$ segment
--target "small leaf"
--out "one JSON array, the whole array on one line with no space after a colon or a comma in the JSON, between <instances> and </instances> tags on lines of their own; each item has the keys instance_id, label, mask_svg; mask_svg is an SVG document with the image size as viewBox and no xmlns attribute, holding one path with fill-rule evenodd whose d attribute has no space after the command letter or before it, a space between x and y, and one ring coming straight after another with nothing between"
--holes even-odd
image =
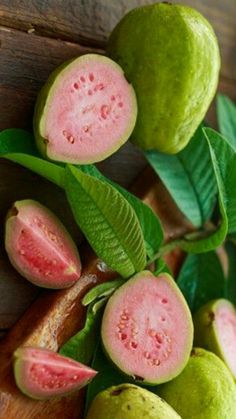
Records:
<instances>
[{"instance_id":1,"label":"small leaf","mask_svg":"<svg viewBox=\"0 0 236 419\"><path fill-rule=\"evenodd\" d=\"M94 287L83 297L82 302L83 305L86 306L95 301L103 297L108 297L119 287L124 284L125 280L120 278L115 280L106 282L98 285Z\"/></svg>"},{"instance_id":2,"label":"small leaf","mask_svg":"<svg viewBox=\"0 0 236 419\"><path fill-rule=\"evenodd\" d=\"M177 281L177 283L184 295L192 312L194 312L200 307L211 299L224 298L225 294L225 280L223 270L219 258L215 252L206 253L197 255L191 254L187 256L179 274Z\"/></svg>"},{"instance_id":3,"label":"small leaf","mask_svg":"<svg viewBox=\"0 0 236 419\"><path fill-rule=\"evenodd\" d=\"M146 261L146 256L142 232L136 214L130 205L116 189L110 185L91 176L84 173L71 165L67 165L65 171L65 186L66 194L76 221L99 258L103 260L110 267L124 277L128 277L141 270L145 267Z\"/></svg>"},{"instance_id":4,"label":"small leaf","mask_svg":"<svg viewBox=\"0 0 236 419\"><path fill-rule=\"evenodd\" d=\"M160 220L150 207L144 203L139 199L131 193L119 185L102 175L98 169L93 165L86 165L82 166L78 166L83 172L102 180L106 181L119 191L125 198L130 204L133 208L139 220L140 225L143 232L145 243L146 251L149 258L151 258L158 250L163 240L163 232Z\"/></svg>"},{"instance_id":5,"label":"small leaf","mask_svg":"<svg viewBox=\"0 0 236 419\"><path fill-rule=\"evenodd\" d=\"M216 200L216 193L217 189L208 146L206 142L202 131L202 127L200 126L186 148L176 155L169 155L158 152L154 150L145 152L147 159L157 174L158 174L180 209L191 222L197 227L201 227L210 218L214 208Z\"/></svg>"},{"instance_id":6,"label":"small leaf","mask_svg":"<svg viewBox=\"0 0 236 419\"><path fill-rule=\"evenodd\" d=\"M155 269L153 273L157 276L162 273L167 273L173 276L173 274L168 266L163 259L159 258L155 263Z\"/></svg>"},{"instance_id":7,"label":"small leaf","mask_svg":"<svg viewBox=\"0 0 236 419\"><path fill-rule=\"evenodd\" d=\"M236 150L236 107L234 103L226 96L221 94L218 94L217 99L217 111L218 123L220 131L228 140L231 146Z\"/></svg>"},{"instance_id":8,"label":"small leaf","mask_svg":"<svg viewBox=\"0 0 236 419\"><path fill-rule=\"evenodd\" d=\"M231 301L235 306L236 304L236 242L234 241L228 240L225 245L226 253L227 251L228 261L228 271L226 283L226 293L225 297Z\"/></svg>"},{"instance_id":9,"label":"small leaf","mask_svg":"<svg viewBox=\"0 0 236 419\"><path fill-rule=\"evenodd\" d=\"M102 299L97 303L90 304L87 311L85 323L83 329L73 336L64 344L60 350L60 354L71 358L77 361L85 364L89 364L94 354L95 349L97 345L98 338L102 312L101 308L105 305L106 299Z\"/></svg>"}]
</instances>

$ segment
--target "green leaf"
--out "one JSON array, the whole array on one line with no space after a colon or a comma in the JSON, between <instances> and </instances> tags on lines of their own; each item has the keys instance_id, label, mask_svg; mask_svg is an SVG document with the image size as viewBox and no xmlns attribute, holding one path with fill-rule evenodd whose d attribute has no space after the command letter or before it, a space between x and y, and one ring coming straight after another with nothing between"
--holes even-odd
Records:
<instances>
[{"instance_id":1,"label":"green leaf","mask_svg":"<svg viewBox=\"0 0 236 419\"><path fill-rule=\"evenodd\" d=\"M234 103L227 97L225 95L219 94L218 93L217 100L217 111L218 123L220 131L228 140L231 146L236 150L236 107Z\"/></svg>"},{"instance_id":2,"label":"green leaf","mask_svg":"<svg viewBox=\"0 0 236 419\"><path fill-rule=\"evenodd\" d=\"M86 306L99 299L103 297L110 297L113 292L122 285L124 284L125 280L120 278L115 280L106 282L98 285L94 287L83 297L82 302L83 305Z\"/></svg>"},{"instance_id":3,"label":"green leaf","mask_svg":"<svg viewBox=\"0 0 236 419\"><path fill-rule=\"evenodd\" d=\"M184 295L192 312L194 312L200 307L211 299L222 298L225 296L225 280L223 270L219 258L215 252L206 253L197 255L191 254L187 256L179 274L177 281L177 283Z\"/></svg>"},{"instance_id":4,"label":"green leaf","mask_svg":"<svg viewBox=\"0 0 236 419\"><path fill-rule=\"evenodd\" d=\"M155 269L153 273L157 276L158 275L162 273L167 273L173 276L173 275L170 269L163 259L160 258L155 261Z\"/></svg>"},{"instance_id":5,"label":"green leaf","mask_svg":"<svg viewBox=\"0 0 236 419\"><path fill-rule=\"evenodd\" d=\"M164 236L160 220L150 207L144 203L139 199L131 193L119 185L102 175L100 171L93 165L86 165L82 166L78 166L83 172L102 180L106 181L119 191L125 198L130 204L133 208L139 220L140 225L143 233L145 244L146 251L149 258L151 258L158 250L163 240Z\"/></svg>"},{"instance_id":6,"label":"green leaf","mask_svg":"<svg viewBox=\"0 0 236 419\"><path fill-rule=\"evenodd\" d=\"M209 128L204 129L205 134L210 146L210 150L214 169L217 181L219 193L221 199L228 219L228 232L232 233L236 231L236 161L236 153L230 145L225 138L215 131Z\"/></svg>"},{"instance_id":7,"label":"green leaf","mask_svg":"<svg viewBox=\"0 0 236 419\"><path fill-rule=\"evenodd\" d=\"M141 270L145 267L146 261L146 255L142 231L135 213L132 207L116 189L107 183L84 173L71 165L67 165L65 171L65 188L66 194L76 221L86 237L91 246L99 257L110 267L124 277L128 277Z\"/></svg>"},{"instance_id":8,"label":"green leaf","mask_svg":"<svg viewBox=\"0 0 236 419\"><path fill-rule=\"evenodd\" d=\"M228 271L226 283L226 293L225 297L231 301L235 306L236 304L236 244L235 240L231 241L232 240L228 240L225 245L225 249L227 253L228 259Z\"/></svg>"},{"instance_id":9,"label":"green leaf","mask_svg":"<svg viewBox=\"0 0 236 419\"><path fill-rule=\"evenodd\" d=\"M169 155L158 152L154 150L145 152L146 157L149 162L155 171L159 176L174 199L177 205L186 217L192 222L194 226L199 227L203 225L210 218L213 211L216 200L216 193L217 189L208 146L206 142L202 131L202 127L200 126L186 148L176 155Z\"/></svg>"},{"instance_id":10,"label":"green leaf","mask_svg":"<svg viewBox=\"0 0 236 419\"><path fill-rule=\"evenodd\" d=\"M0 155L12 153L24 153L29 154L38 155L37 151L34 144L34 138L32 134L22 129L7 129L0 132Z\"/></svg>"},{"instance_id":11,"label":"green leaf","mask_svg":"<svg viewBox=\"0 0 236 419\"><path fill-rule=\"evenodd\" d=\"M84 327L76 334L69 339L62 347L59 352L63 355L85 364L89 364L94 354L98 339L102 313L104 311L100 309L103 308L105 303L107 299L103 299L96 303L90 304L88 308Z\"/></svg>"}]
</instances>

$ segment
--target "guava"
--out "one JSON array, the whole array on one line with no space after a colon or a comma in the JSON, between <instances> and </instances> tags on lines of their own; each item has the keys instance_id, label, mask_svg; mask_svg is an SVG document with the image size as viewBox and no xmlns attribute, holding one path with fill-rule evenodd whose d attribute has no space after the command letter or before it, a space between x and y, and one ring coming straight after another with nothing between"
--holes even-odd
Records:
<instances>
[{"instance_id":1,"label":"guava","mask_svg":"<svg viewBox=\"0 0 236 419\"><path fill-rule=\"evenodd\" d=\"M214 354L201 348L193 348L189 361L182 373L172 381L164 384L157 389L157 393L162 397L175 409L182 419L235 419L236 409L236 390L233 378L221 359Z\"/></svg>"},{"instance_id":2,"label":"guava","mask_svg":"<svg viewBox=\"0 0 236 419\"><path fill-rule=\"evenodd\" d=\"M200 308L194 316L194 336L195 344L213 352L223 360L233 375L234 379L236 379L236 312L235 308L231 302L225 299L218 299L209 302Z\"/></svg>"},{"instance_id":3,"label":"guava","mask_svg":"<svg viewBox=\"0 0 236 419\"><path fill-rule=\"evenodd\" d=\"M209 22L198 12L190 7L164 2L145 6L132 10L120 21L111 34L108 46L108 55L123 67L127 78L132 84L136 92L139 110L136 125L132 137L133 141L144 149L155 149L162 152L173 154L178 152L185 147L203 119L216 91L219 76L220 62L219 49L216 36Z\"/></svg>"},{"instance_id":4,"label":"guava","mask_svg":"<svg viewBox=\"0 0 236 419\"><path fill-rule=\"evenodd\" d=\"M20 274L34 284L42 287L59 289L69 287L79 279L81 274L81 264L79 254L75 244L66 229L55 215L45 207L36 201L32 200L23 200L21 201L16 201L8 212L5 227L5 247L12 264Z\"/></svg>"},{"instance_id":5,"label":"guava","mask_svg":"<svg viewBox=\"0 0 236 419\"><path fill-rule=\"evenodd\" d=\"M20 390L26 395L35 399L48 399L52 397L65 395L79 389L88 384L97 372L94 370L80 363L51 351L42 348L28 347L21 347L16 350L14 354L14 374L16 383Z\"/></svg>"},{"instance_id":6,"label":"guava","mask_svg":"<svg viewBox=\"0 0 236 419\"><path fill-rule=\"evenodd\" d=\"M111 387L100 393L96 397L93 401L88 412L86 419L138 419L142 418L149 419L181 419L179 415L162 399L147 390L132 384L122 384L120 385Z\"/></svg>"},{"instance_id":7,"label":"guava","mask_svg":"<svg viewBox=\"0 0 236 419\"><path fill-rule=\"evenodd\" d=\"M130 279L113 294L106 305L101 326L101 335L104 348L111 360L121 371L139 381L152 385L168 381L172 379L180 373L185 366L189 358L193 340L193 326L190 312L181 292L170 275L163 273L156 277L150 271L143 271Z\"/></svg>"},{"instance_id":8,"label":"guava","mask_svg":"<svg viewBox=\"0 0 236 419\"><path fill-rule=\"evenodd\" d=\"M109 156L121 147L129 138L135 125L137 113L137 103L135 94L133 89L126 79L120 66L107 57L95 54L86 54L64 64L53 72L39 94L36 104L34 119L34 129L36 141L39 151L48 159L66 162L84 164L98 162Z\"/></svg>"}]
</instances>

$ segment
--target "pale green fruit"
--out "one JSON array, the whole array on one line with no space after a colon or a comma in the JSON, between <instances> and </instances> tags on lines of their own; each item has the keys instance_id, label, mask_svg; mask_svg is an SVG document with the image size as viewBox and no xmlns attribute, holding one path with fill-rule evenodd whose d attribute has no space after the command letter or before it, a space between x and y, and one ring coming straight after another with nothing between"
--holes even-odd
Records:
<instances>
[{"instance_id":1,"label":"pale green fruit","mask_svg":"<svg viewBox=\"0 0 236 419\"><path fill-rule=\"evenodd\" d=\"M197 348L192 351L190 359L186 367L180 375L170 382L164 384L158 388L158 394L166 400L180 415L182 419L235 419L236 415L236 393L235 384L232 376L222 361L216 355L201 348Z\"/></svg>"},{"instance_id":2,"label":"pale green fruit","mask_svg":"<svg viewBox=\"0 0 236 419\"><path fill-rule=\"evenodd\" d=\"M135 129L132 136L134 142L145 149L154 149L171 154L176 153L185 147L200 123L203 119L216 91L220 66L220 59L218 43L214 32L208 21L197 11L187 6L157 3L132 10L120 21L111 34L108 47L108 54L121 65L127 78L132 84L136 92L139 111Z\"/></svg>"},{"instance_id":3,"label":"pale green fruit","mask_svg":"<svg viewBox=\"0 0 236 419\"><path fill-rule=\"evenodd\" d=\"M179 415L163 400L154 394L140 387L130 384L122 384L120 385L111 387L98 394L92 403L87 416L86 419L154 419L181 419Z\"/></svg>"}]
</instances>

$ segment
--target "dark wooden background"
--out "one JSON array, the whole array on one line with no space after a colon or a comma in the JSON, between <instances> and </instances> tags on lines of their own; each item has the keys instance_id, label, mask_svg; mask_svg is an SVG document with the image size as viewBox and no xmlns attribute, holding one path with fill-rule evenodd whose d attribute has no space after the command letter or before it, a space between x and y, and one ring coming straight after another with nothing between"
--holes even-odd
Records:
<instances>
[{"instance_id":1,"label":"dark wooden background","mask_svg":"<svg viewBox=\"0 0 236 419\"><path fill-rule=\"evenodd\" d=\"M31 128L33 105L38 91L52 70L66 59L91 51L101 52L105 47L110 31L123 15L131 8L154 2L146 0L12 0L0 0L0 129L11 127ZM22 279L9 265L3 247L3 222L7 209L14 200L29 197L38 199L63 216L68 227L73 233L77 241L82 237L72 224L69 210L66 205L63 194L59 190L52 193L51 186L34 175L12 164L0 160L0 294L1 298L0 309L0 334L9 328L26 309L40 291ZM236 0L188 0L181 3L194 6L210 20L218 36L221 49L222 67L219 90L236 100ZM114 179L128 186L147 164L141 153L128 143L120 152L101 164L102 169ZM210 121L215 125L214 107L212 107L209 116Z\"/></svg>"}]
</instances>

